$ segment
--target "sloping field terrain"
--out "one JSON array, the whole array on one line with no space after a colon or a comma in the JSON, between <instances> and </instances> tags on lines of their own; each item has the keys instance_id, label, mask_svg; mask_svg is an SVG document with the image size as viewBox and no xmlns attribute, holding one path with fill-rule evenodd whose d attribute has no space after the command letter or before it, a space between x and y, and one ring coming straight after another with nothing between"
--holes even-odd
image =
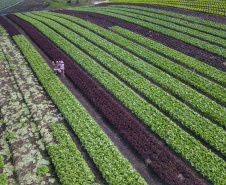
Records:
<instances>
[{"instance_id":1,"label":"sloping field terrain","mask_svg":"<svg viewBox=\"0 0 226 185\"><path fill-rule=\"evenodd\" d=\"M202 12L204 12L216 15L221 15L225 16L226 14L226 4L224 0L211 0L213 1L205 0L172 0L168 1L156 0L132 0L114 0L110 2L113 3L137 3L135 4L140 3L144 5L151 5L149 4L156 5L163 5L164 9L166 7L171 7L169 8L176 7L183 10L192 10Z\"/></svg>"},{"instance_id":2,"label":"sloping field terrain","mask_svg":"<svg viewBox=\"0 0 226 185\"><path fill-rule=\"evenodd\" d=\"M48 6L49 6L49 3L45 2L41 0L1 0L0 5L0 14L5 14L19 12L37 11L38 11L42 10Z\"/></svg>"},{"instance_id":3,"label":"sloping field terrain","mask_svg":"<svg viewBox=\"0 0 226 185\"><path fill-rule=\"evenodd\" d=\"M24 1L25 0L2 0L0 3L0 11L2 11L14 6L18 5Z\"/></svg>"},{"instance_id":4,"label":"sloping field terrain","mask_svg":"<svg viewBox=\"0 0 226 185\"><path fill-rule=\"evenodd\" d=\"M192 11L183 12L179 9L153 5L135 4L115 4L105 3L95 7L71 8L67 10L38 11L10 14L0 16L1 46L0 55L1 69L0 128L0 184L109 184L120 185L129 184L180 185L211 184L224 185L226 181L226 44L226 19ZM54 74L52 61L64 60L65 74Z\"/></svg>"}]
</instances>

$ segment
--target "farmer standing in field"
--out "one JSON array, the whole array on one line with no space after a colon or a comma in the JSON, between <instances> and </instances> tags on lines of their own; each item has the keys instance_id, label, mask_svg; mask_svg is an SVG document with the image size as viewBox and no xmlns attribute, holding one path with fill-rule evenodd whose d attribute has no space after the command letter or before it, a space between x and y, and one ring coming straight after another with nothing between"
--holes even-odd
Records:
<instances>
[{"instance_id":1,"label":"farmer standing in field","mask_svg":"<svg viewBox=\"0 0 226 185\"><path fill-rule=\"evenodd\" d=\"M64 75L64 62L62 60L58 63L60 63L60 70L62 71L63 77Z\"/></svg>"}]
</instances>

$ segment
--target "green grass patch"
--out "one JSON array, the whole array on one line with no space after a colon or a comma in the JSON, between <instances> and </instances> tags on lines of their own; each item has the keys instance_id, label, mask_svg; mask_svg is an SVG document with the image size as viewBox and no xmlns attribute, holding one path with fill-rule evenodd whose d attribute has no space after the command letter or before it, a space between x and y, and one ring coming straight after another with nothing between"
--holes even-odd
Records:
<instances>
[{"instance_id":1,"label":"green grass patch","mask_svg":"<svg viewBox=\"0 0 226 185\"><path fill-rule=\"evenodd\" d=\"M12 139L15 135L17 133L13 132L9 132L6 138L8 139L6 140L8 140Z\"/></svg>"},{"instance_id":2,"label":"green grass patch","mask_svg":"<svg viewBox=\"0 0 226 185\"><path fill-rule=\"evenodd\" d=\"M8 177L5 173L1 173L0 176L0 185L8 185Z\"/></svg>"}]
</instances>

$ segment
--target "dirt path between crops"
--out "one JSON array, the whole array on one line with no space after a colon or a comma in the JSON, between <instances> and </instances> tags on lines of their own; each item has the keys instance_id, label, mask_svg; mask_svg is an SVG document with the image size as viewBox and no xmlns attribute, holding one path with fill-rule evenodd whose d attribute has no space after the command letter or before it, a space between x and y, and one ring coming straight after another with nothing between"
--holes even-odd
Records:
<instances>
[{"instance_id":1,"label":"dirt path between crops","mask_svg":"<svg viewBox=\"0 0 226 185\"><path fill-rule=\"evenodd\" d=\"M109 123L100 113L89 101L80 91L80 90L71 83L66 77L59 75L58 75L60 79L78 100L86 109L89 113L100 126L101 128L115 144L123 155L128 159L133 166L142 176L148 183L148 184L152 184L156 185L161 184L166 184L159 180L159 179L151 169L147 167L140 157L137 154L122 137L117 132ZM80 151L89 165L96 177L95 182L97 182L101 184L107 184L96 167L83 147L77 137L71 130L69 125L65 122L64 123L77 146ZM37 47L31 39L22 31L22 32L33 45L36 49L42 56L47 63L48 63L51 68L53 68L51 61L42 51L39 47ZM199 177L205 181L205 184L211 184L208 182L198 174L197 173L193 168L192 171L196 173ZM190 168L191 169L189 164L187 164L188 168ZM170 148L166 146L170 151L171 149ZM21 30L18 26L16 27L20 30ZM183 161L185 160L181 159L179 159Z\"/></svg>"},{"instance_id":2,"label":"dirt path between crops","mask_svg":"<svg viewBox=\"0 0 226 185\"><path fill-rule=\"evenodd\" d=\"M129 160L134 167L143 177L149 184L164 184L145 164L137 155L131 148L128 143L124 141L124 140L117 132L114 128L112 128L108 122L99 112L79 90L79 89L72 84L67 78L59 75L59 78L78 100L87 110L90 114L100 126L103 130L119 149L124 156ZM96 177L95 182L102 184L107 184L102 177L98 170L95 166L87 153L83 148L77 137L73 133L66 122L64 124L67 128L74 141L92 170ZM209 14L187 10L185 11L184 9L180 12L189 15L194 14L194 16L202 15L210 20L213 20L217 22L220 20L214 20L214 18L217 19L219 18L215 16L211 17ZM42 56L52 69L51 60L27 37L28 39ZM153 9L154 8L161 9L169 11L174 11L180 13L178 9L176 8L151 5ZM221 20L221 23L226 23L226 18ZM26 34L23 32L24 36ZM210 183L205 183L208 184Z\"/></svg>"}]
</instances>

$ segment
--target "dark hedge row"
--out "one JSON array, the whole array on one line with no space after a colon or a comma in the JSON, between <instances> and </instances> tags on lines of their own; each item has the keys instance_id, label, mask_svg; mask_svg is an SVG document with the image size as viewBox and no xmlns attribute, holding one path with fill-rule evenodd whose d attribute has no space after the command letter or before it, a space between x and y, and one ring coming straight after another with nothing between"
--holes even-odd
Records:
<instances>
[{"instance_id":1,"label":"dark hedge row","mask_svg":"<svg viewBox=\"0 0 226 185\"><path fill-rule=\"evenodd\" d=\"M155 138L137 121L133 118L130 115L120 104L113 100L106 90L93 80L74 62L68 57L50 41L38 31L34 27L28 23L13 15L6 16L12 20L24 29L24 30L39 46L52 60L59 60L61 59L65 61L65 74L71 79L74 84L78 86L81 90L102 113L123 135L133 147L141 156L145 160L150 161L149 165L166 183L171 184L192 184L190 185L199 184L203 184L198 178L193 175L191 171L187 168L178 160Z\"/></svg>"},{"instance_id":2,"label":"dark hedge row","mask_svg":"<svg viewBox=\"0 0 226 185\"><path fill-rule=\"evenodd\" d=\"M161 33L153 31L151 31L148 29L135 24L130 23L120 19L105 15L89 12L84 12L68 10L55 10L54 12L70 15L78 17L96 24L105 28L111 27L117 25L122 27L139 34L156 41L176 50L177 50L188 55L196 58L213 66L217 67L222 70L226 72L226 65L223 64L226 60L222 58L211 53L186 43L170 37Z\"/></svg>"}]
</instances>

